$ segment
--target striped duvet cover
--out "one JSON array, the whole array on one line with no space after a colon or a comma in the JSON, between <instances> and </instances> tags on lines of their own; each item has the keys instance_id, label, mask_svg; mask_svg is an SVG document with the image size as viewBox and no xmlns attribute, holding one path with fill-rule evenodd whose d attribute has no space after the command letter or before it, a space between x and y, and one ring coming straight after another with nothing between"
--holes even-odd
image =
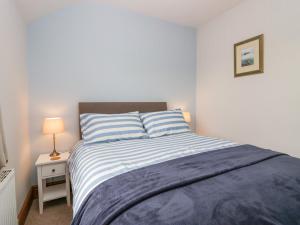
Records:
<instances>
[{"instance_id":1,"label":"striped duvet cover","mask_svg":"<svg viewBox=\"0 0 300 225\"><path fill-rule=\"evenodd\" d=\"M71 178L73 193L73 215L75 216L82 203L90 192L97 186L108 179L135 169L178 158L200 153L234 146L236 144L230 141L200 136L189 132L178 134L156 138L148 139L129 140L107 143L84 145L83 141L78 142L74 147L73 151L69 160L69 169Z\"/></svg>"}]
</instances>

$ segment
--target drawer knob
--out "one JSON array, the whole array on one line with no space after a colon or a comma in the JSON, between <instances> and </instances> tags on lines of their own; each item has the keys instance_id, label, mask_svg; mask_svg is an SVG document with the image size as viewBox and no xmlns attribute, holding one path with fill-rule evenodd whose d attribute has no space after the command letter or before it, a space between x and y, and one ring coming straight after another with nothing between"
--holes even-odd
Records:
<instances>
[{"instance_id":1,"label":"drawer knob","mask_svg":"<svg viewBox=\"0 0 300 225\"><path fill-rule=\"evenodd\" d=\"M55 169L52 169L53 174L55 171Z\"/></svg>"}]
</instances>

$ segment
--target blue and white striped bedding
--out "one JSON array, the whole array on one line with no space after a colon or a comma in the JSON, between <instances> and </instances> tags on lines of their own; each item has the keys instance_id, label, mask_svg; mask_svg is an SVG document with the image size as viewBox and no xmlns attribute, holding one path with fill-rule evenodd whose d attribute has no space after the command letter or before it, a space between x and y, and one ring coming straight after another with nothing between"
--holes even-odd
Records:
<instances>
[{"instance_id":1,"label":"blue and white striped bedding","mask_svg":"<svg viewBox=\"0 0 300 225\"><path fill-rule=\"evenodd\" d=\"M144 129L138 112L131 112L133 113L115 114L95 114L89 113L80 115L80 121L83 141L87 144L99 142L109 142L134 139L148 137Z\"/></svg>"},{"instance_id":2,"label":"blue and white striped bedding","mask_svg":"<svg viewBox=\"0 0 300 225\"><path fill-rule=\"evenodd\" d=\"M81 141L75 145L69 160L69 169L71 178L73 193L73 206L74 216L79 209L82 203L89 193L97 186L103 182L111 178L129 171L150 165L155 164L173 159L195 154L230 147L237 144L229 141L201 136L188 132L185 133L149 139L141 139L129 140L107 143L101 143L85 145L83 141Z\"/></svg>"},{"instance_id":3,"label":"blue and white striped bedding","mask_svg":"<svg viewBox=\"0 0 300 225\"><path fill-rule=\"evenodd\" d=\"M142 120L144 126L149 136L149 137L153 138L154 137L158 137L166 135L176 134L190 131L189 125L185 122L183 115L181 110L167 110L169 111L164 111L145 113L141 113L140 116Z\"/></svg>"}]
</instances>

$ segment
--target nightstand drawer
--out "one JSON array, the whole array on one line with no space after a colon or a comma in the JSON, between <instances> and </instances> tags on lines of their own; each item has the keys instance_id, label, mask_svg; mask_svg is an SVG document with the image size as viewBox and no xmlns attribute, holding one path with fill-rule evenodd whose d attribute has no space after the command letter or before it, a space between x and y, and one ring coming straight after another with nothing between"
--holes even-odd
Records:
<instances>
[{"instance_id":1,"label":"nightstand drawer","mask_svg":"<svg viewBox=\"0 0 300 225\"><path fill-rule=\"evenodd\" d=\"M49 177L63 175L65 174L66 168L65 169L66 164L64 163L59 163L61 164L46 165L42 166L42 176L45 177Z\"/></svg>"}]
</instances>

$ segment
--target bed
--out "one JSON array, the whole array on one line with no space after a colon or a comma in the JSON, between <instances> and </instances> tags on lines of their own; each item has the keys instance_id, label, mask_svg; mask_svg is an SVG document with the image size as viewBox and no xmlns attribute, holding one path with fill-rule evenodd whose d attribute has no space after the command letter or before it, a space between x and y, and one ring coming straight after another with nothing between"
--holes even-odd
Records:
<instances>
[{"instance_id":1,"label":"bed","mask_svg":"<svg viewBox=\"0 0 300 225\"><path fill-rule=\"evenodd\" d=\"M108 143L99 143L86 145L80 140L75 146L69 160L69 167L71 178L73 194L73 206L74 216L72 225L148 225L152 224L163 225L279 225L300 225L300 160L281 153L248 145L240 145L231 141L199 136L190 132L178 134L148 139L127 140ZM167 104L163 102L141 103L79 103L79 113L119 113L135 111L146 112L162 111L167 109Z\"/></svg>"}]
</instances>

